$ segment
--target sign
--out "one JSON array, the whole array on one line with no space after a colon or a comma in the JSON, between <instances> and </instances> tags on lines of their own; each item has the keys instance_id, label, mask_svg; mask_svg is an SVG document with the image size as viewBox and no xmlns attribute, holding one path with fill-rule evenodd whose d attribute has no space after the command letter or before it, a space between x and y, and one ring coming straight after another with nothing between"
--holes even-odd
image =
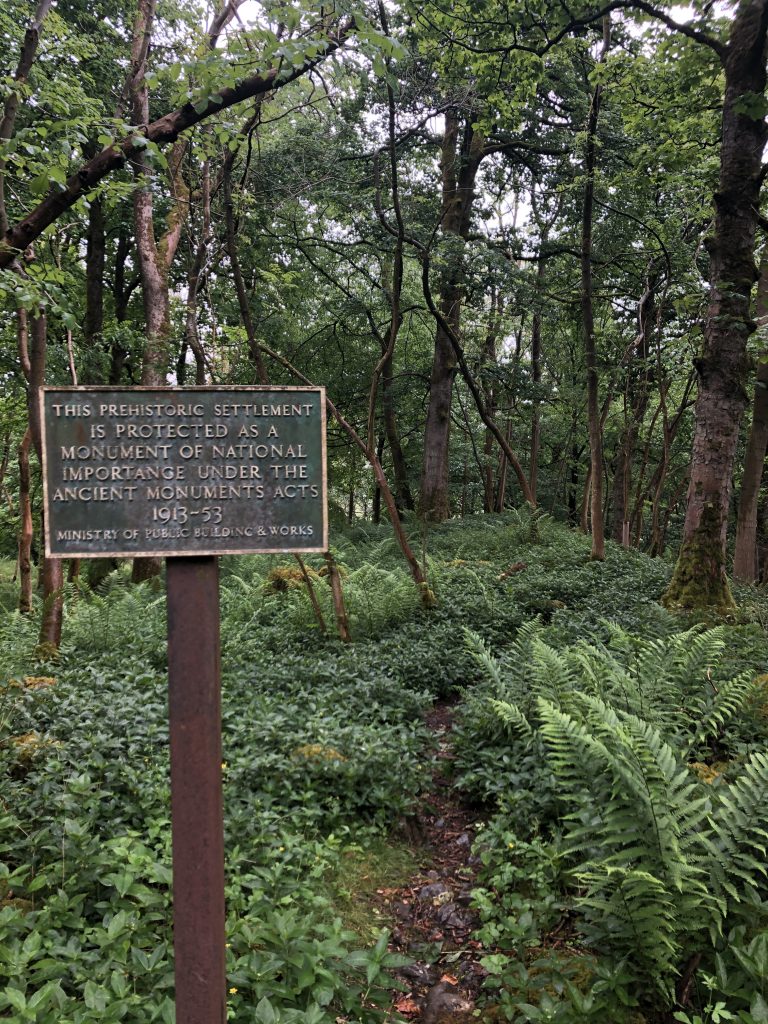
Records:
<instances>
[{"instance_id":1,"label":"sign","mask_svg":"<svg viewBox=\"0 0 768 1024\"><path fill-rule=\"evenodd\" d=\"M325 427L325 393L323 388L230 387L166 388L45 388L41 395L46 556L61 558L209 555L325 551L328 545Z\"/></svg>"}]
</instances>

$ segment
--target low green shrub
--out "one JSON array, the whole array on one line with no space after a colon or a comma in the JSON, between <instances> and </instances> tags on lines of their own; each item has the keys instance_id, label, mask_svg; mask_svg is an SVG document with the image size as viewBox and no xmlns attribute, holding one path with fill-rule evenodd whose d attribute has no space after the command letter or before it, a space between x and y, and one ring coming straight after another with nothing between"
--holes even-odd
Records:
<instances>
[{"instance_id":1,"label":"low green shrub","mask_svg":"<svg viewBox=\"0 0 768 1024\"><path fill-rule=\"evenodd\" d=\"M661 638L642 638L608 622L601 626L609 641L554 647L545 642L540 621L525 626L503 661L496 660L477 636L468 638L487 680L470 693L457 735L459 780L487 801L496 799L499 813L478 842L484 866L477 898L486 937L501 949L517 948L517 958L546 942L557 910L585 953L599 954L600 969L613 971L617 1013L636 1007L652 1014L674 1006L684 978L686 1000L698 972L726 975L749 955L735 952L734 934L750 949L768 923L768 874L764 866L768 788L764 686L753 670L725 679L718 666L726 645L727 627L693 629ZM606 1013L605 978L590 976L581 987L570 981L560 985L562 1012L527 1019L567 1020L581 998L581 1015ZM491 961L512 1021L529 997L519 978L519 962ZM752 1012L750 1000L721 985L715 994L727 996L729 1011Z\"/></svg>"}]
</instances>

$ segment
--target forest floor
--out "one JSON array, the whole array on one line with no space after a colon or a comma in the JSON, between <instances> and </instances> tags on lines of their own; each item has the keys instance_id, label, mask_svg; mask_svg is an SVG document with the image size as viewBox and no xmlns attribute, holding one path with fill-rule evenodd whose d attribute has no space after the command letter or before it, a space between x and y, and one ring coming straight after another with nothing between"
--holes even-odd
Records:
<instances>
[{"instance_id":1,"label":"forest floor","mask_svg":"<svg viewBox=\"0 0 768 1024\"><path fill-rule=\"evenodd\" d=\"M674 665L679 692L714 700L711 683L767 678L768 596L750 587L738 592L739 612L713 630L683 633L691 625L657 603L669 577L670 563L610 545L604 563L591 561L588 539L524 511L444 525L421 539L439 605L426 613L385 528L351 531L338 549L353 643L318 634L316 617L295 567L274 556L226 560L221 577L225 836L227 856L227 1013L231 1024L460 1024L555 1019L562 1024L657 1024L670 1009L653 996L656 967L637 966L634 947L608 921L602 962L578 941L579 899L562 870L561 807L550 764L515 742L496 706L500 700L520 704L535 723L535 695L577 692L585 658L600 671L605 700L617 700L613 678L626 682L636 650L661 653L658 672L648 654L644 693L669 692L663 665ZM16 614L12 562L0 566L0 1018L48 1023L170 1024L173 1019L165 605L161 589L131 586L126 565L92 591L85 583L68 591L64 646L56 662L39 661L36 618ZM745 760L762 756L768 732L768 703L759 687L730 726L733 779ZM745 973L765 941L750 932L729 962L731 1020L768 1020L750 1011L757 982ZM725 774L719 733L718 750L698 749L692 781L709 800L733 783ZM330 625L334 610L317 561L315 590ZM691 759L674 748L676 771ZM685 717L671 740L690 729Z\"/></svg>"},{"instance_id":2,"label":"forest floor","mask_svg":"<svg viewBox=\"0 0 768 1024\"><path fill-rule=\"evenodd\" d=\"M445 1024L472 1020L475 1002L486 973L479 960L487 951L471 936L477 922L471 907L478 860L472 853L478 822L478 810L467 805L452 784L454 754L451 737L455 702L440 701L426 714L426 723L436 742L435 769L422 805L408 825L420 869L401 886L379 890L383 919L388 916L392 951L412 957L414 962L397 972L409 989L395 998L395 1010L407 1019L428 1024Z\"/></svg>"}]
</instances>

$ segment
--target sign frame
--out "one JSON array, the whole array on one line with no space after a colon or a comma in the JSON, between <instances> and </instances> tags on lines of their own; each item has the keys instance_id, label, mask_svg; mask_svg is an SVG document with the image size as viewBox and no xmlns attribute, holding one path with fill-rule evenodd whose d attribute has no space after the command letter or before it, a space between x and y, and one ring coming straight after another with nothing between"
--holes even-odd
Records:
<instances>
[{"instance_id":1,"label":"sign frame","mask_svg":"<svg viewBox=\"0 0 768 1024\"><path fill-rule=\"evenodd\" d=\"M327 457L327 419L326 390L324 386L214 385L183 387L169 385L124 387L107 385L68 387L45 385L39 389L39 412L41 427L41 441L44 520L44 537L45 557L55 559L142 558L177 558L234 555L317 554L327 551L329 546ZM262 548L221 547L211 548L204 546L170 550L119 550L51 552L52 507L48 491L48 475L49 459L46 440L45 395L51 392L69 394L74 398L78 395L122 392L139 395L148 392L182 396L203 393L284 393L288 394L309 393L318 395L320 400L321 462L321 494L318 500L322 503L322 534L320 540L306 546L274 546Z\"/></svg>"}]
</instances>

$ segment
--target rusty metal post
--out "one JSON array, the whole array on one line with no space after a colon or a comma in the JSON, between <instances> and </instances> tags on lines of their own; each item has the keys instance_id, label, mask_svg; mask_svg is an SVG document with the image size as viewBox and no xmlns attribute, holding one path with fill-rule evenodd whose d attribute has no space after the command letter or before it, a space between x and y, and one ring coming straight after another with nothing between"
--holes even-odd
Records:
<instances>
[{"instance_id":1,"label":"rusty metal post","mask_svg":"<svg viewBox=\"0 0 768 1024\"><path fill-rule=\"evenodd\" d=\"M220 660L218 562L217 557L167 558L168 657L173 871L174 937L177 1024L224 1024L226 1015L224 869L221 757Z\"/></svg>"}]
</instances>

